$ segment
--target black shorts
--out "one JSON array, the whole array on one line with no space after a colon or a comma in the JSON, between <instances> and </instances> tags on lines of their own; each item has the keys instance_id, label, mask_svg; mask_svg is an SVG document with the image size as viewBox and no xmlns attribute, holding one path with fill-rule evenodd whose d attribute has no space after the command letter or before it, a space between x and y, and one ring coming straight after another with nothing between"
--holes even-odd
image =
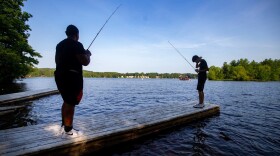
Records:
<instances>
[{"instance_id":1,"label":"black shorts","mask_svg":"<svg viewBox=\"0 0 280 156\"><path fill-rule=\"evenodd\" d=\"M199 91L203 91L204 89L204 85L206 81L207 77L205 76L199 76L198 79L197 90Z\"/></svg>"},{"instance_id":2,"label":"black shorts","mask_svg":"<svg viewBox=\"0 0 280 156\"><path fill-rule=\"evenodd\" d=\"M72 105L78 105L80 102L82 98L83 94L83 79L82 75L74 72L69 71L67 72L59 72L55 71L55 79L57 86L58 89L65 103Z\"/></svg>"}]
</instances>

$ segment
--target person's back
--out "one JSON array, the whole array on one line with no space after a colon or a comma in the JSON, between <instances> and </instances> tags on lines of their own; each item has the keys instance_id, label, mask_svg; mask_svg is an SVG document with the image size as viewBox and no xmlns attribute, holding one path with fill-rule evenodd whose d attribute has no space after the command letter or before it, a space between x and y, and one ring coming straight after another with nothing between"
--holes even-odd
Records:
<instances>
[{"instance_id":1,"label":"person's back","mask_svg":"<svg viewBox=\"0 0 280 156\"><path fill-rule=\"evenodd\" d=\"M56 54L55 58L56 62L56 70L59 72L75 71L80 74L82 74L82 65L79 61L76 56L77 54L81 54L85 51L83 46L81 43L70 38L68 38L63 40L57 45L56 50Z\"/></svg>"},{"instance_id":2,"label":"person's back","mask_svg":"<svg viewBox=\"0 0 280 156\"><path fill-rule=\"evenodd\" d=\"M203 59L201 59L200 62L199 66L200 72L199 71L198 76L207 78L207 73L208 67L207 62Z\"/></svg>"}]
</instances>

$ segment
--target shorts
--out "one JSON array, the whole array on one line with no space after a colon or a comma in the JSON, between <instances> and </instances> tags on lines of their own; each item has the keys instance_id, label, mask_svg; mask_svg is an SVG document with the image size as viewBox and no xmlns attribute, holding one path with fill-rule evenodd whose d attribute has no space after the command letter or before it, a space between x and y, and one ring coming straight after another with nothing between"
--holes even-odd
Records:
<instances>
[{"instance_id":1,"label":"shorts","mask_svg":"<svg viewBox=\"0 0 280 156\"><path fill-rule=\"evenodd\" d=\"M205 77L203 76L199 76L198 79L197 90L201 92L202 91L204 90L204 86L207 78L206 79L206 75Z\"/></svg>"},{"instance_id":2,"label":"shorts","mask_svg":"<svg viewBox=\"0 0 280 156\"><path fill-rule=\"evenodd\" d=\"M55 81L57 85L57 87L65 103L72 105L78 105L80 102L82 98L83 94L83 79L82 75L79 74L74 72L69 71L65 72L59 72L55 71Z\"/></svg>"}]
</instances>

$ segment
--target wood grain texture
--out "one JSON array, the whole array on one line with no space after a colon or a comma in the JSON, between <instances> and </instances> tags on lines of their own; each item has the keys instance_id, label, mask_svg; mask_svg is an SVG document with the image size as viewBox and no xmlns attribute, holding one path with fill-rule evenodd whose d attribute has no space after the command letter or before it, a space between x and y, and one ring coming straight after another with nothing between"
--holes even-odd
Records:
<instances>
[{"instance_id":1,"label":"wood grain texture","mask_svg":"<svg viewBox=\"0 0 280 156\"><path fill-rule=\"evenodd\" d=\"M72 136L67 136L63 135L63 129L60 133L60 122L45 124L31 126L0 131L0 155L53 155L51 154L60 155L80 155L99 150L105 147L108 147L136 139L165 130L172 127L188 123L189 122L207 117L219 113L219 105L207 104L203 109L197 108L193 108L194 102L186 102L181 104L166 105L162 106L158 105L137 110L128 110L124 112L119 112L108 114L94 114L90 117L79 117L78 115L74 121L74 127L80 130L80 131Z\"/></svg>"},{"instance_id":2,"label":"wood grain texture","mask_svg":"<svg viewBox=\"0 0 280 156\"><path fill-rule=\"evenodd\" d=\"M60 92L56 89L44 89L40 90L30 91L16 93L1 95L0 96L0 106L6 104L10 104L12 103L24 101L31 100L45 96L56 94L57 94Z\"/></svg>"}]
</instances>

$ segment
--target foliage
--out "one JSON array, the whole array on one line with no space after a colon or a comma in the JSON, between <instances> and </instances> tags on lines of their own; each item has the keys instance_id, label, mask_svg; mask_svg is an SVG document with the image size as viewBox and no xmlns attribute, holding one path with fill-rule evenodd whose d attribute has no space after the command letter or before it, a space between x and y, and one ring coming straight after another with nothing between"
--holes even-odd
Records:
<instances>
[{"instance_id":1,"label":"foliage","mask_svg":"<svg viewBox=\"0 0 280 156\"><path fill-rule=\"evenodd\" d=\"M25 0L0 0L0 59L1 57L0 64L0 83L7 83L11 82L16 78L22 77L28 73L33 65L38 63L37 57L42 57L39 53L34 51L28 43L29 31L31 30L29 25L25 24L32 15L26 12L23 12L20 8L24 6L23 1Z\"/></svg>"},{"instance_id":2,"label":"foliage","mask_svg":"<svg viewBox=\"0 0 280 156\"><path fill-rule=\"evenodd\" d=\"M276 59L274 60L270 59L266 59L262 62L258 63L254 61L251 62L246 59L241 59L239 60L234 60L229 63L228 65L226 61L221 68L213 66L210 67L209 74L209 79L212 80L226 80L247 81L251 80L264 81L279 81L280 79L280 60Z\"/></svg>"},{"instance_id":3,"label":"foliage","mask_svg":"<svg viewBox=\"0 0 280 156\"><path fill-rule=\"evenodd\" d=\"M55 69L47 68L32 68L31 72L25 76L28 77L53 77L54 75L54 73Z\"/></svg>"},{"instance_id":4,"label":"foliage","mask_svg":"<svg viewBox=\"0 0 280 156\"><path fill-rule=\"evenodd\" d=\"M209 70L212 72L209 72L208 76L209 80L220 80L224 79L224 76L222 72L223 72L221 68L213 66L211 66Z\"/></svg>"}]
</instances>

